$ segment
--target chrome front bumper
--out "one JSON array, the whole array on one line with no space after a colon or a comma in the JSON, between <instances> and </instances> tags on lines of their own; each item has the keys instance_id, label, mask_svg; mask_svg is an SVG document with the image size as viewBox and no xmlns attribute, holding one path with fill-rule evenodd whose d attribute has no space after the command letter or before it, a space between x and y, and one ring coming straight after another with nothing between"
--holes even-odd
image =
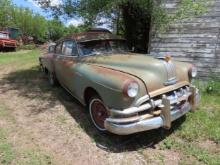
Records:
<instances>
[{"instance_id":1,"label":"chrome front bumper","mask_svg":"<svg viewBox=\"0 0 220 165\"><path fill-rule=\"evenodd\" d=\"M105 128L110 132L120 135L126 135L149 130L156 129L161 127L170 128L171 126L171 122L179 118L184 115L189 111L191 110L195 110L195 109L199 102L200 98L198 90L194 87L190 87L187 93L186 92L184 96L179 97L176 101L181 100L186 100L186 102L180 107L173 107L174 100L168 99L168 97L164 97L163 99L155 101L154 103L158 104L157 106L163 107L162 108L162 112L160 116L150 118L146 119L140 118L142 117L130 118L129 120L123 119L119 119L109 118L105 120ZM130 114L137 112L143 111L144 107L145 108L150 106L147 104L138 107L134 107L124 110L125 114L123 111L119 111L119 115L120 114L124 114L128 115L130 110ZM112 109L110 113L117 113L117 110ZM188 101L189 96L191 99L191 101Z\"/></svg>"}]
</instances>

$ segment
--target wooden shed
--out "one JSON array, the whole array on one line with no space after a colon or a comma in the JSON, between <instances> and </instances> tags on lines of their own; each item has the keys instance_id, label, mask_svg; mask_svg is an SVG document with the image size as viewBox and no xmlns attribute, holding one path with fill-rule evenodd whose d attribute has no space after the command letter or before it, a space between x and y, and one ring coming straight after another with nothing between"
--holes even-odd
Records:
<instances>
[{"instance_id":1,"label":"wooden shed","mask_svg":"<svg viewBox=\"0 0 220 165\"><path fill-rule=\"evenodd\" d=\"M220 0L212 0L212 4L208 12L201 16L194 18L187 19L171 24L169 30L162 34L156 34L152 32L151 40L149 46L149 52L154 55L159 53L172 55L174 59L181 61L191 62L198 67L199 75L200 78L207 78L214 75L220 77ZM175 12L177 6L178 0L167 0L164 5L169 13Z\"/></svg>"}]
</instances>

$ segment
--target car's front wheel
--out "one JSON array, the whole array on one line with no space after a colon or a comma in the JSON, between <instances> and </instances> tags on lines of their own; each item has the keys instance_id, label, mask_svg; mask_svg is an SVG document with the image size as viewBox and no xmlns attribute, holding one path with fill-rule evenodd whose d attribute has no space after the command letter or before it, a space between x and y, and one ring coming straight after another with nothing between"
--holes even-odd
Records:
<instances>
[{"instance_id":1,"label":"car's front wheel","mask_svg":"<svg viewBox=\"0 0 220 165\"><path fill-rule=\"evenodd\" d=\"M92 97L89 102L89 111L91 119L93 123L98 130L102 132L106 132L106 130L104 126L105 119L109 117L107 108L104 104L102 100L98 97Z\"/></svg>"}]
</instances>

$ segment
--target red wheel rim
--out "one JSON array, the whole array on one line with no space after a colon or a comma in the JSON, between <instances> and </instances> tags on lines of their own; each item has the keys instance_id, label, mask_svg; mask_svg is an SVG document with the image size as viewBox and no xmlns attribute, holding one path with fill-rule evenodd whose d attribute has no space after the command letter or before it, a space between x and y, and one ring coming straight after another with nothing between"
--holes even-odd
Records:
<instances>
[{"instance_id":1,"label":"red wheel rim","mask_svg":"<svg viewBox=\"0 0 220 165\"><path fill-rule=\"evenodd\" d=\"M99 129L103 130L105 129L104 124L105 119L108 117L107 111L106 108L101 101L97 100L95 100L91 105L91 114L94 121L98 128Z\"/></svg>"}]
</instances>

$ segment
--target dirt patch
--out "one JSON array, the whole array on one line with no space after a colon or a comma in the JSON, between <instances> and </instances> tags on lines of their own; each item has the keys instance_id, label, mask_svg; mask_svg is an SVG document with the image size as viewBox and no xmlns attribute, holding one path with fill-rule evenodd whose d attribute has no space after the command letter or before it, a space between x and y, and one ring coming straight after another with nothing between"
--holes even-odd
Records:
<instances>
[{"instance_id":1,"label":"dirt patch","mask_svg":"<svg viewBox=\"0 0 220 165\"><path fill-rule=\"evenodd\" d=\"M9 112L8 113L15 119L15 123L12 126L8 125L8 129L12 130L9 137L15 147L16 150L22 150L25 148L33 148L38 147L43 151L50 154L56 164L147 164L143 156L136 151L138 143L135 143L134 137L120 137L113 135L104 135L99 133L91 124L88 114L82 105L81 105L69 95L66 91L59 87L52 89L47 82L45 77L35 68L13 72L14 67L9 69L4 69L4 72L0 72L1 76L0 85L0 102L6 106ZM99 146L104 146L108 148L106 149ZM131 143L129 147L126 146Z\"/></svg>"},{"instance_id":2,"label":"dirt patch","mask_svg":"<svg viewBox=\"0 0 220 165\"><path fill-rule=\"evenodd\" d=\"M220 145L215 143L215 142L210 140L206 140L201 142L200 142L197 144L200 148L208 151L212 153L220 153Z\"/></svg>"},{"instance_id":3,"label":"dirt patch","mask_svg":"<svg viewBox=\"0 0 220 165\"><path fill-rule=\"evenodd\" d=\"M180 156L178 152L170 150L162 150L150 149L146 149L148 150L144 150L142 153L147 161L148 164L160 164L173 165L178 164L180 160Z\"/></svg>"}]
</instances>

